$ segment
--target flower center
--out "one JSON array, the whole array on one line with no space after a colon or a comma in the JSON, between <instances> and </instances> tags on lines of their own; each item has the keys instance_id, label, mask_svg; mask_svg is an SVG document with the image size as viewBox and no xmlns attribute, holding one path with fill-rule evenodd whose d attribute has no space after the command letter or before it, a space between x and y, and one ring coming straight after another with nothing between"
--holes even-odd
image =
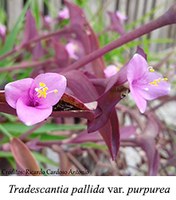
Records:
<instances>
[{"instance_id":1,"label":"flower center","mask_svg":"<svg viewBox=\"0 0 176 200\"><path fill-rule=\"evenodd\" d=\"M168 81L168 78L160 78L156 79L149 83L150 84L154 86L158 86L159 83L163 81ZM149 72L155 72L154 68L151 66L148 67Z\"/></svg>"},{"instance_id":2,"label":"flower center","mask_svg":"<svg viewBox=\"0 0 176 200\"><path fill-rule=\"evenodd\" d=\"M40 81L39 86L38 88L35 88L35 90L37 93L37 97L40 98L46 98L48 94L52 93L56 93L54 94L58 93L58 90L56 89L53 90L48 92L49 89L48 88L45 83L41 82Z\"/></svg>"},{"instance_id":3,"label":"flower center","mask_svg":"<svg viewBox=\"0 0 176 200\"><path fill-rule=\"evenodd\" d=\"M167 81L169 79L167 78L159 78L157 79L156 79L149 83L150 84L156 86L158 86L159 83L163 81Z\"/></svg>"}]
</instances>

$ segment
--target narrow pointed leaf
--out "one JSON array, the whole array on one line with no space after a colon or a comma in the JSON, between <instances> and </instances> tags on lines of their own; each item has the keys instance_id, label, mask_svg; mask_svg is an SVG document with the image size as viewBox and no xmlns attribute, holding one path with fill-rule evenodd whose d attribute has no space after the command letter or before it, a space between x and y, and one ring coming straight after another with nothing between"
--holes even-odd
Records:
<instances>
[{"instance_id":1,"label":"narrow pointed leaf","mask_svg":"<svg viewBox=\"0 0 176 200\"><path fill-rule=\"evenodd\" d=\"M60 44L57 40L53 39L52 44L53 42L55 53L55 61L58 66L62 68L63 67L67 67L69 64L69 56L66 50L64 45Z\"/></svg>"},{"instance_id":2,"label":"narrow pointed leaf","mask_svg":"<svg viewBox=\"0 0 176 200\"><path fill-rule=\"evenodd\" d=\"M85 103L94 101L98 98L98 94L94 86L88 78L80 71L73 70L64 74L65 75L67 79L68 88L75 94L75 96Z\"/></svg>"},{"instance_id":3,"label":"narrow pointed leaf","mask_svg":"<svg viewBox=\"0 0 176 200\"><path fill-rule=\"evenodd\" d=\"M125 34L124 26L121 22L121 21L118 17L115 12L108 12L109 18L110 16L111 23L110 28L111 30L116 32L120 34L121 35Z\"/></svg>"},{"instance_id":4,"label":"narrow pointed leaf","mask_svg":"<svg viewBox=\"0 0 176 200\"><path fill-rule=\"evenodd\" d=\"M152 176L156 176L158 172L159 164L160 157L157 149L156 148L155 140L153 138L149 137L148 137L142 136L144 137L139 137L137 141L138 143L145 152L148 160L148 175Z\"/></svg>"},{"instance_id":5,"label":"narrow pointed leaf","mask_svg":"<svg viewBox=\"0 0 176 200\"><path fill-rule=\"evenodd\" d=\"M38 32L37 32L35 20L30 10L28 10L26 14L26 21L25 25L24 38L22 43L25 43L34 38L37 36L38 36Z\"/></svg>"},{"instance_id":6,"label":"narrow pointed leaf","mask_svg":"<svg viewBox=\"0 0 176 200\"><path fill-rule=\"evenodd\" d=\"M88 54L95 50L99 48L98 40L96 36L91 27L86 19L83 11L77 6L67 1L65 1L65 3L69 10L70 15L70 19L71 25L70 23L71 28L74 32L76 35L78 40L83 44L86 54ZM104 75L103 71L105 67L104 63L102 58L99 58L92 62L92 69L94 73L95 73L97 77L104 77ZM89 68L86 70L90 70L90 66Z\"/></svg>"},{"instance_id":7,"label":"narrow pointed leaf","mask_svg":"<svg viewBox=\"0 0 176 200\"><path fill-rule=\"evenodd\" d=\"M119 125L117 116L116 111L115 109L114 109L111 114L109 119L106 123L105 126L100 129L99 130L99 131L105 142L109 150L111 156L113 160L115 160L119 149L120 144L120 140Z\"/></svg>"}]
</instances>

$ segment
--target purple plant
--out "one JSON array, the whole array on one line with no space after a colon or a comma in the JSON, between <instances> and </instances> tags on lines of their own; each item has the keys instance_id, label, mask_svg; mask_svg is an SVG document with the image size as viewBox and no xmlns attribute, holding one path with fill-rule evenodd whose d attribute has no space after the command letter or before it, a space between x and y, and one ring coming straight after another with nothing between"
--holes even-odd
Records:
<instances>
[{"instance_id":1,"label":"purple plant","mask_svg":"<svg viewBox=\"0 0 176 200\"><path fill-rule=\"evenodd\" d=\"M170 88L170 82L160 74L154 71L154 68L148 66L145 53L142 49L138 48L136 54L130 59L128 55L127 63L122 66L118 72L114 65L107 68L102 56L110 51L163 26L176 23L175 11L176 5L174 5L162 16L130 32L125 33L123 25L116 13L109 14L111 18L111 30L119 31L121 37L101 48L96 35L86 19L82 9L71 3L65 1L66 8L64 13L60 12L59 20L51 20L43 25L49 31L53 29L55 31L40 35L36 27L34 18L30 10L27 12L24 32L24 36L19 45L0 56L1 62L11 58L16 65L4 68L0 68L0 73L29 68L33 68L29 78L17 80L16 76L12 76L16 81L5 84L5 90L0 90L0 112L17 115L20 120L27 125L36 125L26 132L20 135L18 139L10 136L5 130L4 132L11 140L9 146L1 147L7 150L10 149L19 167L23 169L28 168L39 169L34 159L31 154L29 149L39 151L45 147L49 147L59 154L62 164L61 168L69 169L72 164L80 169L85 169L86 164L84 160L84 166L80 164L77 158L83 158L79 155L85 150L80 148L81 145L88 142L93 142L99 145L106 144L110 153L112 159L117 162L123 160L118 154L123 146L129 146L135 149L139 147L145 151L148 161L148 172L143 174L153 175L157 175L161 157L158 150L159 146L156 142L156 138L159 137L163 129L160 121L152 110L157 109L155 107L146 111L147 101L166 96L160 99L161 104L174 99L168 96ZM56 125L64 124L68 117L75 120L85 118L87 121L87 129L82 131L78 135L71 131L65 134L66 140L43 141L37 138L33 139L29 137L33 132L43 126L46 119L51 116ZM99 149L96 151L90 149L89 155L96 163L92 168L108 159L108 155L104 151ZM131 93L140 112L144 113L141 118L136 108L132 109L125 105L118 103ZM53 27L69 18L69 22L62 29L56 30ZM129 118L131 125L127 126L123 120L119 120L118 114L122 114L122 119ZM23 150L27 154L28 160L23 160ZM69 145L68 151L64 151L65 145ZM30 60L26 60L29 54L31 55ZM77 144L76 148L72 148L73 144ZM147 162L141 159L141 163ZM102 156L104 160L99 161ZM118 173L113 171L114 175ZM169 159L173 158L172 154Z\"/></svg>"}]
</instances>

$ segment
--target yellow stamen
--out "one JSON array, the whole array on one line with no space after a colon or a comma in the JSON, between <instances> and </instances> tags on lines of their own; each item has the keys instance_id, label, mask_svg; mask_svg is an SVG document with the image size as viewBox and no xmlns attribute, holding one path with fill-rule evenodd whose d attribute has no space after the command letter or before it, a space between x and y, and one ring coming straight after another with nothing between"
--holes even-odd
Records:
<instances>
[{"instance_id":1,"label":"yellow stamen","mask_svg":"<svg viewBox=\"0 0 176 200\"><path fill-rule=\"evenodd\" d=\"M159 78L157 79L156 79L149 83L150 84L156 86L158 86L159 83L163 81L167 81L169 79L167 78Z\"/></svg>"},{"instance_id":2,"label":"yellow stamen","mask_svg":"<svg viewBox=\"0 0 176 200\"><path fill-rule=\"evenodd\" d=\"M155 72L154 68L151 66L148 67L149 72Z\"/></svg>"},{"instance_id":3,"label":"yellow stamen","mask_svg":"<svg viewBox=\"0 0 176 200\"><path fill-rule=\"evenodd\" d=\"M41 82L39 84L40 87L45 87L47 85L45 83Z\"/></svg>"},{"instance_id":4,"label":"yellow stamen","mask_svg":"<svg viewBox=\"0 0 176 200\"><path fill-rule=\"evenodd\" d=\"M55 94L59 92L58 91L56 88L54 91Z\"/></svg>"},{"instance_id":5,"label":"yellow stamen","mask_svg":"<svg viewBox=\"0 0 176 200\"><path fill-rule=\"evenodd\" d=\"M57 91L59 90L55 89L52 91L50 91L47 93L48 89L49 90L45 83L41 82L39 84L39 88L35 88L35 90L37 93L38 98L46 98L47 96L47 94L51 93L53 93L54 92L55 94L59 92Z\"/></svg>"},{"instance_id":6,"label":"yellow stamen","mask_svg":"<svg viewBox=\"0 0 176 200\"><path fill-rule=\"evenodd\" d=\"M40 90L39 89L38 94L39 99L41 97L46 98L47 93L45 92L47 91Z\"/></svg>"},{"instance_id":7,"label":"yellow stamen","mask_svg":"<svg viewBox=\"0 0 176 200\"><path fill-rule=\"evenodd\" d=\"M168 81L168 78L163 78L163 81Z\"/></svg>"}]
</instances>

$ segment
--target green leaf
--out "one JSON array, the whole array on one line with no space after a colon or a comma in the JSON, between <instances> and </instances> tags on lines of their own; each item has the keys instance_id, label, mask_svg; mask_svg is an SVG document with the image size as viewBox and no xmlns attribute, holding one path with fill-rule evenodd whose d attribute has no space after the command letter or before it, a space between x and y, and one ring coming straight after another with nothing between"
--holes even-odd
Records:
<instances>
[{"instance_id":1,"label":"green leaf","mask_svg":"<svg viewBox=\"0 0 176 200\"><path fill-rule=\"evenodd\" d=\"M6 14L4 10L4 8L3 10L0 6L0 22L1 24L5 24L6 18ZM1 7L1 3L0 5Z\"/></svg>"},{"instance_id":2,"label":"green leaf","mask_svg":"<svg viewBox=\"0 0 176 200\"><path fill-rule=\"evenodd\" d=\"M75 0L75 4L76 4L81 7L84 8L86 5L86 1L82 0Z\"/></svg>"},{"instance_id":3,"label":"green leaf","mask_svg":"<svg viewBox=\"0 0 176 200\"><path fill-rule=\"evenodd\" d=\"M10 132L2 125L0 123L0 129L1 133L8 137L10 140L12 137L12 136Z\"/></svg>"},{"instance_id":4,"label":"green leaf","mask_svg":"<svg viewBox=\"0 0 176 200\"><path fill-rule=\"evenodd\" d=\"M14 116L9 114L4 113L0 113L1 116L3 116L11 122L14 122L18 119Z\"/></svg>"},{"instance_id":5,"label":"green leaf","mask_svg":"<svg viewBox=\"0 0 176 200\"><path fill-rule=\"evenodd\" d=\"M0 141L0 145L4 144L9 142L9 138L6 136L4 136Z\"/></svg>"},{"instance_id":6,"label":"green leaf","mask_svg":"<svg viewBox=\"0 0 176 200\"><path fill-rule=\"evenodd\" d=\"M31 4L32 12L33 14L38 28L40 28L41 23L40 25L41 22L40 21L40 15L39 2L37 1L32 1Z\"/></svg>"},{"instance_id":7,"label":"green leaf","mask_svg":"<svg viewBox=\"0 0 176 200\"><path fill-rule=\"evenodd\" d=\"M66 136L64 135L58 135L44 134L39 134L41 135L37 134L40 136L40 140L42 141L55 140L63 140L69 137ZM33 134L32 136L37 136Z\"/></svg>"},{"instance_id":8,"label":"green leaf","mask_svg":"<svg viewBox=\"0 0 176 200\"><path fill-rule=\"evenodd\" d=\"M28 9L30 5L32 0L28 0L23 9L21 12L21 13L14 27L10 33L6 38L6 40L5 44L1 50L0 51L0 55L2 55L6 53L12 49L15 43L20 30L25 16L26 12ZM0 66L3 66L5 62L4 60L0 62Z\"/></svg>"},{"instance_id":9,"label":"green leaf","mask_svg":"<svg viewBox=\"0 0 176 200\"><path fill-rule=\"evenodd\" d=\"M52 160L41 154L37 152L32 152L32 153L36 159L40 162L47 164L50 164L54 166L58 166L58 163L53 161L54 160ZM11 162L13 157L13 156L11 152L8 152L0 151L0 158L4 158L11 159Z\"/></svg>"},{"instance_id":10,"label":"green leaf","mask_svg":"<svg viewBox=\"0 0 176 200\"><path fill-rule=\"evenodd\" d=\"M87 127L85 125L77 124L72 125L64 124L46 124L41 127L33 132L33 134L40 135L38 134L49 133L55 131L63 131L70 130L74 131L83 130ZM14 123L5 123L4 122L3 127L14 136L18 135L18 136L30 130L32 127L25 126L24 124Z\"/></svg>"},{"instance_id":11,"label":"green leaf","mask_svg":"<svg viewBox=\"0 0 176 200\"><path fill-rule=\"evenodd\" d=\"M0 151L0 158L12 158L13 156L11 152L8 152Z\"/></svg>"},{"instance_id":12,"label":"green leaf","mask_svg":"<svg viewBox=\"0 0 176 200\"><path fill-rule=\"evenodd\" d=\"M90 148L102 150L106 150L108 148L104 145L98 144L91 142L86 142L88 143L84 143L80 145L82 148Z\"/></svg>"},{"instance_id":13,"label":"green leaf","mask_svg":"<svg viewBox=\"0 0 176 200\"><path fill-rule=\"evenodd\" d=\"M53 4L50 4L52 3L48 0L44 0L44 2L48 9L51 16L51 17L55 18L53 17L56 17L58 10L57 11Z\"/></svg>"},{"instance_id":14,"label":"green leaf","mask_svg":"<svg viewBox=\"0 0 176 200\"><path fill-rule=\"evenodd\" d=\"M33 152L33 154L37 161L47 164L49 164L57 167L59 165L57 164L59 163L55 162L47 157L39 153L35 152Z\"/></svg>"}]
</instances>

